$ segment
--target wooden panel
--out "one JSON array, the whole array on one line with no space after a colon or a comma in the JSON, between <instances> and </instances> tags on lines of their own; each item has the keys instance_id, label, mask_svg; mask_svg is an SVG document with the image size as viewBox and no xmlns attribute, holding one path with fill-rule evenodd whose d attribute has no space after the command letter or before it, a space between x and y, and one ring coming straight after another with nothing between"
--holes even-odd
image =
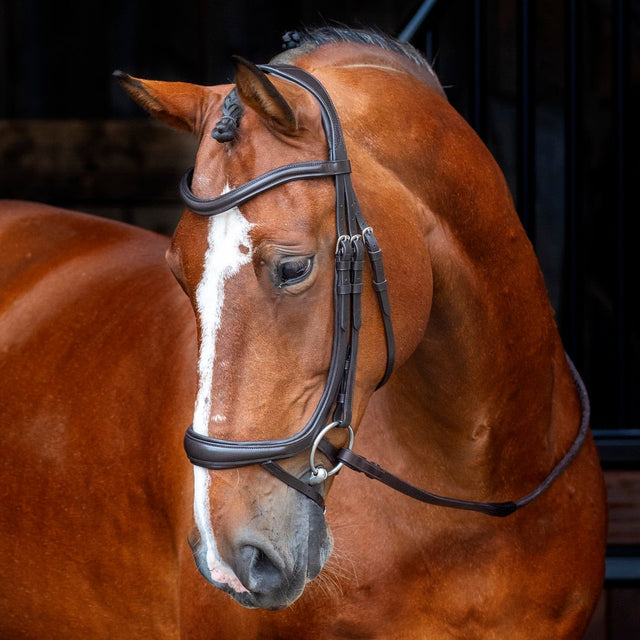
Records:
<instances>
[{"instance_id":1,"label":"wooden panel","mask_svg":"<svg viewBox=\"0 0 640 640\"><path fill-rule=\"evenodd\" d=\"M48 197L56 200L75 201L174 200L177 194L175 181L194 160L196 143L188 134L175 131L150 118L130 121L40 120L0 120L0 194L6 197Z\"/></svg>"},{"instance_id":2,"label":"wooden panel","mask_svg":"<svg viewBox=\"0 0 640 640\"><path fill-rule=\"evenodd\" d=\"M181 212L178 194L178 183L184 171L194 163L197 141L187 134L172 129L152 119L132 120L0 120L0 197L40 201L118 219L163 232L171 231Z\"/></svg>"},{"instance_id":3,"label":"wooden panel","mask_svg":"<svg viewBox=\"0 0 640 640\"><path fill-rule=\"evenodd\" d=\"M605 471L605 478L607 486L609 506L609 535L608 540L610 544L627 544L640 545L640 471Z\"/></svg>"}]
</instances>

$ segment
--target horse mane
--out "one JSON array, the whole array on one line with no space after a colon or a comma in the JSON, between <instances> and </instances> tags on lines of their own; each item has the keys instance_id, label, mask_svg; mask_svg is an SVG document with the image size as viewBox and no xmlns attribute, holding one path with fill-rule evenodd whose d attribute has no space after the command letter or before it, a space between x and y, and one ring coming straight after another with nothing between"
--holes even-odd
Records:
<instances>
[{"instance_id":1,"label":"horse mane","mask_svg":"<svg viewBox=\"0 0 640 640\"><path fill-rule=\"evenodd\" d=\"M344 42L350 42L375 46L387 51L395 53L405 57L418 66L431 71L431 67L419 51L409 43L401 42L374 28L358 29L345 26L326 26L287 32L283 37L283 48L288 50L302 47L304 52L328 44ZM280 61L280 56L276 56L277 60Z\"/></svg>"},{"instance_id":2,"label":"horse mane","mask_svg":"<svg viewBox=\"0 0 640 640\"><path fill-rule=\"evenodd\" d=\"M445 95L432 68L420 52L409 43L399 41L381 31L372 28L360 29L343 26L323 26L286 32L282 37L282 51L271 60L270 64L292 64L298 58L324 45L347 42L373 46L400 56L417 67L415 76ZM242 106L234 89L224 101L222 118L211 132L212 137L219 142L229 142L233 140L242 115Z\"/></svg>"},{"instance_id":3,"label":"horse mane","mask_svg":"<svg viewBox=\"0 0 640 640\"><path fill-rule=\"evenodd\" d=\"M408 42L401 42L379 30L372 28L361 29L344 26L323 26L312 28L306 28L285 33L282 38L282 47L283 51L272 59L271 63L276 64L280 63L293 64L296 59L325 45L341 43L354 43L372 46L397 55L403 63L404 69L429 86L446 98L445 93L435 73L426 59L421 52Z\"/></svg>"}]
</instances>

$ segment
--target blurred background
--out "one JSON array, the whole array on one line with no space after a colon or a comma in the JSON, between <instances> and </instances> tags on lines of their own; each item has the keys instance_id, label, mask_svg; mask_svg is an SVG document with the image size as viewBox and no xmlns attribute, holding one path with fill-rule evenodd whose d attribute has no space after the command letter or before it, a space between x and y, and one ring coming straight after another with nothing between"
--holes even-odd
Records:
<instances>
[{"instance_id":1,"label":"blurred background","mask_svg":"<svg viewBox=\"0 0 640 640\"><path fill-rule=\"evenodd\" d=\"M195 141L148 118L124 93L110 75L115 68L145 78L215 84L232 81L230 55L239 54L256 62L266 62L280 50L282 33L299 27L332 24L377 28L412 42L432 63L451 101L482 137L504 170L524 225L537 251L567 350L580 369L592 396L592 422L608 479L611 508L610 544L607 586L589 638L640 638L640 349L637 295L639 258L631 218L639 214L638 116L640 112L640 0L346 0L257 2L198 0L98 0L90 2L34 0L0 0L0 198L30 199L73 208L171 234L181 212L176 188L183 171L194 162Z\"/></svg>"}]
</instances>

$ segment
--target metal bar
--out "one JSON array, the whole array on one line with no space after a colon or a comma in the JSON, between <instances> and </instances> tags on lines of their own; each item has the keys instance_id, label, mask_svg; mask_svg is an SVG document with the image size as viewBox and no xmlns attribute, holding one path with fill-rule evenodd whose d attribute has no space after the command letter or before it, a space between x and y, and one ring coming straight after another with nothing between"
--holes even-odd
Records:
<instances>
[{"instance_id":1,"label":"metal bar","mask_svg":"<svg viewBox=\"0 0 640 640\"><path fill-rule=\"evenodd\" d=\"M486 139L486 43L486 0L474 0L473 30L474 55L473 66L473 89L471 109L471 124L481 138Z\"/></svg>"},{"instance_id":2,"label":"metal bar","mask_svg":"<svg viewBox=\"0 0 640 640\"><path fill-rule=\"evenodd\" d=\"M424 0L424 1L416 13L399 35L398 40L402 42L407 42L411 40L435 5L438 0Z\"/></svg>"},{"instance_id":3,"label":"metal bar","mask_svg":"<svg viewBox=\"0 0 640 640\"><path fill-rule=\"evenodd\" d=\"M517 209L521 220L534 246L536 238L535 211L535 0L522 0L518 3L518 28L519 32L518 47L518 93L517 126L518 133L517 194Z\"/></svg>"},{"instance_id":4,"label":"metal bar","mask_svg":"<svg viewBox=\"0 0 640 640\"><path fill-rule=\"evenodd\" d=\"M565 261L564 265L562 323L564 340L568 351L581 369L582 352L578 353L578 287L578 258L579 248L577 240L578 219L580 206L579 197L580 192L578 182L580 177L579 156L579 105L580 89L579 74L580 66L578 22L578 0L565 0L565 85L566 89L565 102Z\"/></svg>"},{"instance_id":5,"label":"metal bar","mask_svg":"<svg viewBox=\"0 0 640 640\"><path fill-rule=\"evenodd\" d=\"M640 545L609 545L607 549L605 583L605 588L633 588L637 589L640 585Z\"/></svg>"},{"instance_id":6,"label":"metal bar","mask_svg":"<svg viewBox=\"0 0 640 640\"><path fill-rule=\"evenodd\" d=\"M13 30L11 29L12 21L10 18L10 10L9 3L0 3L0 118L5 118L10 116L11 112L9 101L10 89L13 86L10 78L10 71L15 61L15 57L12 57L10 49L11 34Z\"/></svg>"},{"instance_id":7,"label":"metal bar","mask_svg":"<svg viewBox=\"0 0 640 640\"><path fill-rule=\"evenodd\" d=\"M601 465L603 469L640 469L640 430L634 429L623 428L621 429L595 429L592 431L600 459Z\"/></svg>"},{"instance_id":8,"label":"metal bar","mask_svg":"<svg viewBox=\"0 0 640 640\"><path fill-rule=\"evenodd\" d=\"M425 56L430 65L433 67L435 66L436 37L433 29L429 28L425 34Z\"/></svg>"},{"instance_id":9,"label":"metal bar","mask_svg":"<svg viewBox=\"0 0 640 640\"><path fill-rule=\"evenodd\" d=\"M627 324L627 312L625 283L626 245L625 223L626 203L625 193L626 183L626 95L629 52L628 47L628 3L624 0L614 0L613 13L613 53L612 57L613 67L613 117L616 170L615 171L615 190L617 229L617 256L616 303L615 307L616 319L616 360L618 416L618 426L623 427L628 423L629 413L627 406L627 389L628 371L627 354L632 352Z\"/></svg>"}]
</instances>

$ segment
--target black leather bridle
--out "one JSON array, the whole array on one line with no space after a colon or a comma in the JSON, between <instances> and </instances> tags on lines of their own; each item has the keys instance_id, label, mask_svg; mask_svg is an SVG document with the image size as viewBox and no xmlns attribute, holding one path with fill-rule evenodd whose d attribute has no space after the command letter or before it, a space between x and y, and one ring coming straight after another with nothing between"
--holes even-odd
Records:
<instances>
[{"instance_id":1,"label":"black leather bridle","mask_svg":"<svg viewBox=\"0 0 640 640\"><path fill-rule=\"evenodd\" d=\"M361 325L361 294L363 290L364 254L368 254L372 269L372 281L382 315L387 347L386 369L378 387L385 383L393 370L395 351L390 307L381 251L372 229L365 221L350 179L350 166L338 115L327 92L315 77L300 68L289 65L261 65L260 69L266 73L301 86L312 94L319 103L329 151L329 160L294 163L274 169L216 198L200 199L191 192L192 168L187 172L180 183L180 194L189 210L203 216L217 215L243 203L267 190L293 180L334 177L336 197L336 241L334 287L334 330L332 351L328 375L319 403L308 422L297 434L284 439L256 441L231 441L214 438L198 433L190 425L185 435L184 446L190 461L195 465L210 469L227 469L259 464L268 471L324 508L323 494L316 487L323 484L327 477L337 472L343 464L418 500L436 505L476 511L495 516L504 516L529 503L549 487L576 456L586 436L589 424L589 401L584 385L570 360L570 366L582 404L582 420L578 434L570 449L536 490L517 501L496 503L476 502L438 496L408 484L352 451L353 439L351 421L359 332ZM282 468L276 461L293 457L305 451L310 451L310 472L300 479ZM335 428L347 431L349 442L346 447L334 447L325 436ZM314 462L314 456L319 449L335 466L329 471Z\"/></svg>"},{"instance_id":2,"label":"black leather bridle","mask_svg":"<svg viewBox=\"0 0 640 640\"><path fill-rule=\"evenodd\" d=\"M181 198L192 212L206 216L216 215L242 204L266 190L293 180L333 177L335 182L336 202L336 237L334 291L334 332L331 359L326 383L318 404L308 423L295 435L284 439L253 442L226 441L205 436L189 428L185 437L185 449L193 464L212 469L224 469L254 464L260 464L271 473L323 506L323 497L314 485L321 484L328 474L337 471L336 467L329 472L311 462L311 476L304 481L286 472L276 461L295 456L305 451L315 451L319 441L330 429L341 428L347 431L352 442L351 417L361 315L362 278L366 251L372 264L373 282L381 310L387 343L387 365L379 386L386 382L393 368L395 350L390 308L381 252L372 228L366 224L351 182L350 166L338 116L331 100L324 88L315 78L298 67L284 66L260 66L262 71L299 85L310 91L319 103L329 151L329 160L296 163L274 169L214 199L200 199L193 195L190 186L192 169L184 176L180 186Z\"/></svg>"}]
</instances>

